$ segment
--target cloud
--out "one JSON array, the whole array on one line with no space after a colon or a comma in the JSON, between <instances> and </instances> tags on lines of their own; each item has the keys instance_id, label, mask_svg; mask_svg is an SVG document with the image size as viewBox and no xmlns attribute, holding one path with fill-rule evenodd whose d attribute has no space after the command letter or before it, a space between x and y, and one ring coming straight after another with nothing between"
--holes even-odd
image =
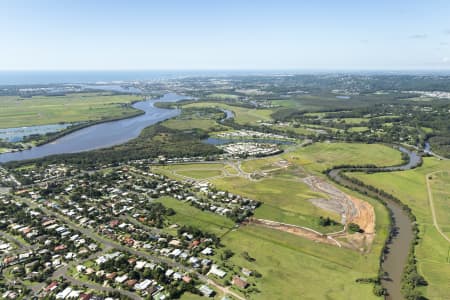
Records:
<instances>
[{"instance_id":1,"label":"cloud","mask_svg":"<svg viewBox=\"0 0 450 300\"><path fill-rule=\"evenodd\" d=\"M426 34L415 34L408 37L411 39L425 39L429 36Z\"/></svg>"}]
</instances>

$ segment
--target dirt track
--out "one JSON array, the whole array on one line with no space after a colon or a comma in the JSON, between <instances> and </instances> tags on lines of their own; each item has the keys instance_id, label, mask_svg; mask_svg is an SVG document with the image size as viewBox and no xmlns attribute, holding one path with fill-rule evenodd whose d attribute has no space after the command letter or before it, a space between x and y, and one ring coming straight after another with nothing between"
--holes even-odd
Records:
<instances>
[{"instance_id":1,"label":"dirt track","mask_svg":"<svg viewBox=\"0 0 450 300\"><path fill-rule=\"evenodd\" d=\"M366 233L374 233L375 226L375 216L373 208L370 204L352 196L346 194L331 184L321 178L314 176L309 176L303 180L313 191L320 192L328 195L328 199L311 199L311 202L317 206L324 209L341 215L341 221L344 225L352 222L358 224Z\"/></svg>"},{"instance_id":2,"label":"dirt track","mask_svg":"<svg viewBox=\"0 0 450 300\"><path fill-rule=\"evenodd\" d=\"M295 225L282 223L274 221L262 219L251 218L248 220L248 224L252 224L281 231L286 232L306 238L315 241L332 245L341 247L343 245L333 238L333 237L323 234L312 229Z\"/></svg>"}]
</instances>

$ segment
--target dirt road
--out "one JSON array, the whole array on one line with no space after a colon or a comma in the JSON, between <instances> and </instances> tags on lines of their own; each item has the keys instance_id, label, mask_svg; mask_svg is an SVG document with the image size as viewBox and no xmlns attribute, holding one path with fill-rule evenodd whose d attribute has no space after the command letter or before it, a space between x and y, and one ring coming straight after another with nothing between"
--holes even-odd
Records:
<instances>
[{"instance_id":1,"label":"dirt road","mask_svg":"<svg viewBox=\"0 0 450 300\"><path fill-rule=\"evenodd\" d=\"M444 171L436 171L425 175L429 202L432 215L433 223L433 224L436 229L444 239L446 239L450 244L450 239L441 229L437 221L435 209L433 200L432 189L430 183L430 177L435 174L439 173Z\"/></svg>"}]
</instances>

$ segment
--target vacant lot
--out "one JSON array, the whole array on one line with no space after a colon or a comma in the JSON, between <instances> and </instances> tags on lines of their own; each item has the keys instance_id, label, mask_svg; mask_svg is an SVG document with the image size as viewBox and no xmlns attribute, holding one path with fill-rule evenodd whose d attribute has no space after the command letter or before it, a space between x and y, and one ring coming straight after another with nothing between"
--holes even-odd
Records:
<instances>
[{"instance_id":1,"label":"vacant lot","mask_svg":"<svg viewBox=\"0 0 450 300\"><path fill-rule=\"evenodd\" d=\"M236 254L231 259L234 263L257 271L262 274L256 285L260 293L251 295L250 299L298 299L300 294L302 299L380 299L373 295L371 285L355 284L355 279L362 277L371 277L377 275L377 252L367 256L361 255L353 251L322 244L318 244L291 234L254 226L245 226L236 231L232 231L223 237L222 242ZM242 252L247 252L254 261L250 262L243 258Z\"/></svg>"},{"instance_id":2,"label":"vacant lot","mask_svg":"<svg viewBox=\"0 0 450 300\"><path fill-rule=\"evenodd\" d=\"M309 187L300 181L292 180L288 180L274 176L273 178L266 178L259 181L251 181L242 177L228 177L211 180L219 189L231 191L237 194L261 201L265 204L256 210L255 217L265 219L273 220L313 228L317 230L324 231L328 229L332 231L337 228L325 228L318 225L319 216L329 216L338 221L341 219L337 214L333 214L323 210L313 205L308 199L317 198L326 198L325 195L311 191Z\"/></svg>"},{"instance_id":3,"label":"vacant lot","mask_svg":"<svg viewBox=\"0 0 450 300\"><path fill-rule=\"evenodd\" d=\"M200 119L194 119L190 120L182 119L171 119L162 123L162 125L172 129L182 130L201 129L208 131L215 130L214 128L217 128L217 130L220 130L221 126L217 124L214 120Z\"/></svg>"},{"instance_id":4,"label":"vacant lot","mask_svg":"<svg viewBox=\"0 0 450 300\"><path fill-rule=\"evenodd\" d=\"M203 179L211 177L223 175L224 171L228 172L229 168L226 168L224 164L216 163L205 163L197 164L193 164L179 164L163 166L154 167L155 171L170 177L183 180L187 177L195 179Z\"/></svg>"},{"instance_id":5,"label":"vacant lot","mask_svg":"<svg viewBox=\"0 0 450 300\"><path fill-rule=\"evenodd\" d=\"M190 224L222 235L222 243L236 254L230 260L235 264L260 272L263 276L256 281L256 288L261 292L250 295L250 299L295 299L301 294L303 299L377 299L373 294L371 285L355 283L355 279L373 277L378 273L378 257L387 234L389 221L386 209L376 201L343 189L344 192L369 202L374 208L376 216L376 234L372 246L366 253L362 254L357 251L317 243L291 234L251 225L243 226L236 230L227 230L233 226L225 218L206 212L198 212L188 205L169 198L160 200L166 205L175 209L178 213L171 218L171 222ZM223 164L189 164L157 167L169 175L176 173L190 173L200 177L207 176L213 170L227 170L230 176L212 180L216 187L259 200L265 203L254 212L256 217L312 227L325 231L335 230L341 227L318 228L317 216L331 215L334 219L339 220L339 216L330 214L312 205L307 199L325 196L320 193L314 192L300 180L311 170L317 172L337 163L336 157L340 157L339 163L359 163L365 160L379 165L400 163L400 156L397 151L380 145L341 144L318 144L303 149L299 149L277 156L244 161L241 166L243 172L254 172L271 171L268 175L257 180L252 180L235 172L231 165ZM241 255L246 251L255 261L248 261ZM327 159L323 151L335 154ZM185 295L186 299L197 299L191 295ZM285 164L289 159L290 167Z\"/></svg>"},{"instance_id":6,"label":"vacant lot","mask_svg":"<svg viewBox=\"0 0 450 300\"><path fill-rule=\"evenodd\" d=\"M109 93L79 93L77 94L70 94L63 96L37 96L30 98L22 98L15 96L0 96L0 128L5 128L27 126L51 124L62 122L66 122L95 121L105 119L129 116L136 114L138 110L132 108L129 104L134 101L140 100L138 96L122 95L112 95Z\"/></svg>"},{"instance_id":7,"label":"vacant lot","mask_svg":"<svg viewBox=\"0 0 450 300\"><path fill-rule=\"evenodd\" d=\"M208 232L213 233L219 236L227 232L234 226L234 222L227 218L210 212L200 210L193 207L188 203L179 201L173 198L168 197L164 197L157 200L157 202L161 202L165 206L174 209L176 213L175 215L169 217L170 222L175 224L193 226L200 229Z\"/></svg>"},{"instance_id":8,"label":"vacant lot","mask_svg":"<svg viewBox=\"0 0 450 300\"><path fill-rule=\"evenodd\" d=\"M283 157L291 162L302 165L306 170L314 172L321 172L326 169L333 166L348 164L354 165L373 164L380 166L387 166L401 164L401 153L397 150L384 145L374 144L342 143L315 143L315 144L287 153Z\"/></svg>"}]
</instances>

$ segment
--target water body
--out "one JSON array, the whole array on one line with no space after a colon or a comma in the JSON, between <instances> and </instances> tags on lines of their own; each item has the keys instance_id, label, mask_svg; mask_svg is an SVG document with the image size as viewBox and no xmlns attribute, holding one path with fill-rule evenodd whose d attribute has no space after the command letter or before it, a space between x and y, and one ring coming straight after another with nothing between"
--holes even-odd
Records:
<instances>
[{"instance_id":1,"label":"water body","mask_svg":"<svg viewBox=\"0 0 450 300\"><path fill-rule=\"evenodd\" d=\"M235 117L234 113L230 110L225 109L221 109L226 115L224 119L220 120L222 122L228 119L233 118Z\"/></svg>"},{"instance_id":2,"label":"water body","mask_svg":"<svg viewBox=\"0 0 450 300\"><path fill-rule=\"evenodd\" d=\"M388 198L383 198L387 207L390 211L392 216L394 233L392 239L386 244L387 252L384 254L381 266L381 270L387 274L381 281L382 286L386 289L389 295L385 299L393 300L404 299L401 293L401 281L404 268L406 264L411 243L414 236L412 224L411 220L400 204ZM418 154L403 147L398 147L398 150L408 155L409 159L409 163L399 166L377 168L358 168L362 172L369 171L373 172L388 171L403 171L411 169L418 166L421 162L421 158ZM347 180L341 176L341 172L345 172L347 168L335 168L328 173L330 177L341 184L352 187L354 189L369 196L375 196L373 191L365 187Z\"/></svg>"},{"instance_id":3,"label":"water body","mask_svg":"<svg viewBox=\"0 0 450 300\"><path fill-rule=\"evenodd\" d=\"M432 152L431 147L431 145L429 141L427 141L429 140L425 141L424 146L424 152L426 153L430 153Z\"/></svg>"},{"instance_id":4,"label":"water body","mask_svg":"<svg viewBox=\"0 0 450 300\"><path fill-rule=\"evenodd\" d=\"M419 165L422 160L421 156L416 152L410 150L406 148L400 146L396 149L409 156L409 162L406 164L398 166L386 167L376 169L379 171L402 171L411 169Z\"/></svg>"},{"instance_id":5,"label":"water body","mask_svg":"<svg viewBox=\"0 0 450 300\"><path fill-rule=\"evenodd\" d=\"M124 81L128 82L135 81L155 81L166 80L189 77L197 77L208 76L215 77L238 76L280 75L284 74L286 75L297 72L275 71L249 70L205 70L201 71L187 70L181 70L159 71L151 70L129 71L46 71L38 70L36 71L0 71L0 86L5 85L32 85L37 84L41 85L50 84L61 84L68 83L72 84L79 83L87 83Z\"/></svg>"},{"instance_id":6,"label":"water body","mask_svg":"<svg viewBox=\"0 0 450 300\"><path fill-rule=\"evenodd\" d=\"M181 112L177 109L167 109L159 108L154 106L154 102L173 102L188 98L190 97L169 93L160 98L138 102L132 105L135 108L141 110L145 113L135 117L93 125L79 130L64 136L50 143L19 152L5 153L0 155L0 163L12 161L40 158L51 155L67 153L74 153L109 147L115 145L124 143L138 136L144 128L164 120L177 116Z\"/></svg>"},{"instance_id":7,"label":"water body","mask_svg":"<svg viewBox=\"0 0 450 300\"><path fill-rule=\"evenodd\" d=\"M10 142L18 142L22 141L24 137L35 134L44 134L52 132L56 132L67 128L73 124L67 123L65 124L58 124L44 125L36 126L22 127L10 128L0 129L0 139Z\"/></svg>"}]
</instances>

